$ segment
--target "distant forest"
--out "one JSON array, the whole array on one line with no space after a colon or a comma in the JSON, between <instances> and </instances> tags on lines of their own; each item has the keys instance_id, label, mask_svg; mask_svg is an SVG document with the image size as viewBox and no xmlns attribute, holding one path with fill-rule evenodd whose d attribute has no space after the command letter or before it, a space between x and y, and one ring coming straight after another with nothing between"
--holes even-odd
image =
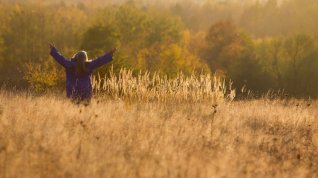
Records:
<instances>
[{"instance_id":1,"label":"distant forest","mask_svg":"<svg viewBox=\"0 0 318 178\"><path fill-rule=\"evenodd\" d=\"M48 0L0 0L0 80L2 84L13 85L19 88L31 87L41 91L54 88L63 88L64 72L51 58L47 46L48 42L54 42L60 51L69 59L78 50L87 50L89 57L94 58L102 54L114 46L119 47L119 52L112 63L98 71L101 75L105 75L112 66L116 72L122 67L132 69L137 73L141 71L156 72L173 77L180 71L187 75L205 73L209 73L221 76L232 81L238 92L243 88L259 94L264 93L270 90L276 91L280 90L297 97L318 97L318 20L318 0L257 1L239 0L199 0L173 1L141 0L121 1L93 0L89 1L77 0L58 1Z\"/></svg>"}]
</instances>

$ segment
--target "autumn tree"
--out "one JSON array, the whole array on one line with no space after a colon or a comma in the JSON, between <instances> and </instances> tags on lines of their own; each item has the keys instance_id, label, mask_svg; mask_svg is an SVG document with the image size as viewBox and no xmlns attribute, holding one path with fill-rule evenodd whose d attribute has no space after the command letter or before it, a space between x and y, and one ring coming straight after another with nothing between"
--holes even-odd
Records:
<instances>
[{"instance_id":1,"label":"autumn tree","mask_svg":"<svg viewBox=\"0 0 318 178\"><path fill-rule=\"evenodd\" d=\"M237 27L233 23L229 21L221 21L216 24L212 25L206 35L206 48L205 52L204 57L208 64L210 68L214 71L218 69L224 70L228 69L230 64L240 55L243 49L244 42L242 38L241 39L241 34Z\"/></svg>"},{"instance_id":2,"label":"autumn tree","mask_svg":"<svg viewBox=\"0 0 318 178\"><path fill-rule=\"evenodd\" d=\"M119 46L119 54L113 62L115 69L124 66L141 70L145 70L156 71L161 70L166 71L173 68L176 71L181 68L185 69L184 65L186 61L180 63L180 60L188 60L184 55L167 55L179 51L181 51L188 54L185 54L190 57L189 61L195 58L185 49L187 48L182 47L183 33L184 28L182 23L179 18L173 16L150 8L145 10L139 8L133 3L129 3L111 9L106 8L99 12L98 18L95 23L84 33L83 42L83 47L94 55L101 55L99 51L103 51L111 46ZM179 60L179 62L173 64L183 65L183 67L179 66L174 68L175 65L163 65L171 61L176 61ZM169 47L175 47L169 53ZM105 73L109 69L105 68L107 70L102 73Z\"/></svg>"},{"instance_id":3,"label":"autumn tree","mask_svg":"<svg viewBox=\"0 0 318 178\"><path fill-rule=\"evenodd\" d=\"M57 6L53 9L48 6L36 5L23 4L19 5L16 5L12 11L6 15L10 17L6 25L7 28L1 33L3 41L3 58L6 59L2 66L1 73L5 74L6 78L2 80L8 80L16 85L20 86L31 78L25 75L35 72L40 72L45 76L49 76L44 73L51 73L57 70L47 66L48 60L52 60L49 55L47 44L52 41L56 43L59 48L64 54L68 58L77 51L75 51L79 46L79 38L81 34L81 29L85 27L85 13L77 9L69 8L67 11L64 6ZM62 79L64 75L55 75L58 79ZM29 64L40 66L36 68L30 66ZM28 71L34 69L42 69L35 71ZM52 81L58 81L56 78ZM39 75L32 75L33 77ZM31 79L35 81L36 79Z\"/></svg>"}]
</instances>

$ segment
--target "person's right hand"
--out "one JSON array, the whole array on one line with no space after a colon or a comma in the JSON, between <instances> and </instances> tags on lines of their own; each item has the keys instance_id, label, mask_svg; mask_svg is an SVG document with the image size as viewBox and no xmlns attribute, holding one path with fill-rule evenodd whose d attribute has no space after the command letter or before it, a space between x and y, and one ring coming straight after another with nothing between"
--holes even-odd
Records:
<instances>
[{"instance_id":1,"label":"person's right hand","mask_svg":"<svg viewBox=\"0 0 318 178\"><path fill-rule=\"evenodd\" d=\"M49 43L49 46L52 51L52 48L55 48L55 45L53 43Z\"/></svg>"}]
</instances>

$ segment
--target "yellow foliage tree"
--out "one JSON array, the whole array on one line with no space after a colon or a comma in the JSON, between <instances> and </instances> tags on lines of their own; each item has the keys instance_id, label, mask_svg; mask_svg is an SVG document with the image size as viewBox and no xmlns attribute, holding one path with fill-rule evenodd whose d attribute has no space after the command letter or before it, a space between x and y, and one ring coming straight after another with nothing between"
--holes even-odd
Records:
<instances>
[{"instance_id":1,"label":"yellow foliage tree","mask_svg":"<svg viewBox=\"0 0 318 178\"><path fill-rule=\"evenodd\" d=\"M168 46L167 46L163 49L159 55L160 60L159 63L159 71L165 74L174 75L181 71L182 72L186 74L190 74L193 72L202 72L206 73L210 71L207 65L203 63L201 59L193 54L189 52L189 50L185 47L183 47L177 44L173 44Z\"/></svg>"},{"instance_id":2,"label":"yellow foliage tree","mask_svg":"<svg viewBox=\"0 0 318 178\"><path fill-rule=\"evenodd\" d=\"M51 88L57 85L58 82L64 74L62 74L60 70L57 69L56 65L53 60L46 60L45 62L41 63L35 63L37 64L31 63L26 63L25 65L26 71L24 77L24 78L30 85L33 90L37 92L41 92Z\"/></svg>"}]
</instances>

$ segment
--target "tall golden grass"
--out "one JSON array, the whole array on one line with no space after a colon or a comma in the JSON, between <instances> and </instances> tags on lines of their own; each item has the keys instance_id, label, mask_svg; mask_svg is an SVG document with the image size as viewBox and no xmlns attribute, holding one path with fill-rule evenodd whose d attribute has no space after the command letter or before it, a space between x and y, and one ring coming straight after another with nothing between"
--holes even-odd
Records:
<instances>
[{"instance_id":1,"label":"tall golden grass","mask_svg":"<svg viewBox=\"0 0 318 178\"><path fill-rule=\"evenodd\" d=\"M127 100L171 102L205 102L205 101L217 103L217 102L232 101L235 97L235 89L232 88L231 81L227 84L224 78L214 75L206 74L196 75L194 74L187 76L180 72L175 78L170 78L167 76L161 76L157 73L141 72L135 76L133 75L133 71L122 68L117 75L111 69L108 75L102 78L99 74L97 77L93 77L93 85L95 92L100 94L102 93L115 98L119 98Z\"/></svg>"},{"instance_id":2,"label":"tall golden grass","mask_svg":"<svg viewBox=\"0 0 318 178\"><path fill-rule=\"evenodd\" d=\"M192 78L190 84L196 86L192 90L184 88L187 82L180 79L152 79L161 84L155 89L146 87L151 85L152 78L147 74L139 75L140 78L134 78L129 71L122 70L121 76L106 78L102 89L98 89L108 95L96 95L89 106L76 105L59 95L49 94L42 96L36 96L26 93L9 92L5 90L0 91L0 178L23 177L31 178L42 177L64 177L85 178L89 177L114 178L165 178L169 177L194 178L233 177L318 177L318 105L317 101L293 100L274 100L264 99L244 101L227 101L226 94L217 102L207 100L208 95L213 101L213 87L202 91L211 94L202 94L198 88L203 87L208 79ZM181 87L176 90L188 91L188 94L183 94L179 91L171 91L176 85ZM144 97L139 95L137 91L144 92ZM198 102L199 98L208 102ZM204 84L199 86L195 82ZM173 81L180 83L175 85ZM156 92L163 95L155 95Z\"/></svg>"}]
</instances>

